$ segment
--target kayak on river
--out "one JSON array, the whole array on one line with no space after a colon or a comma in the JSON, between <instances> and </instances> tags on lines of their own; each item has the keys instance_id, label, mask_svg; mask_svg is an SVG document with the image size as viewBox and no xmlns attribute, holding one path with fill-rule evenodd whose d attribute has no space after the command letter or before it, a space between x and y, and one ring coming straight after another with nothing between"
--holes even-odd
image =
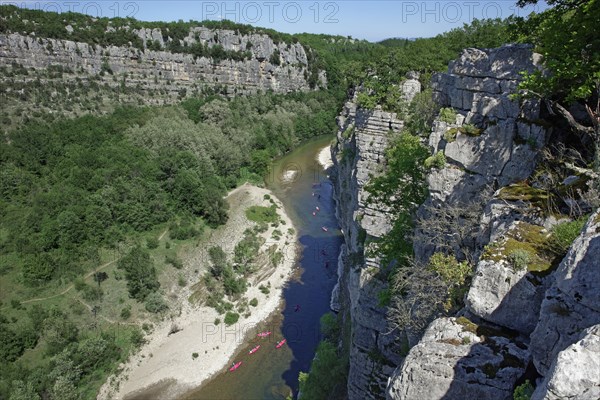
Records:
<instances>
[{"instance_id":1,"label":"kayak on river","mask_svg":"<svg viewBox=\"0 0 600 400\"><path fill-rule=\"evenodd\" d=\"M283 340L279 342L276 346L276 348L280 348L286 343L286 339L283 339Z\"/></svg>"},{"instance_id":2,"label":"kayak on river","mask_svg":"<svg viewBox=\"0 0 600 400\"><path fill-rule=\"evenodd\" d=\"M242 362L241 360L240 362L233 364L234 365L230 368L229 369L230 372L232 372L236 370L241 366Z\"/></svg>"},{"instance_id":3,"label":"kayak on river","mask_svg":"<svg viewBox=\"0 0 600 400\"><path fill-rule=\"evenodd\" d=\"M257 346L250 350L249 353L250 354L252 354L259 350L259 349L261 346L262 345L257 345Z\"/></svg>"},{"instance_id":4,"label":"kayak on river","mask_svg":"<svg viewBox=\"0 0 600 400\"><path fill-rule=\"evenodd\" d=\"M322 229L323 231L328 232L328 229L327 228L323 226Z\"/></svg>"},{"instance_id":5,"label":"kayak on river","mask_svg":"<svg viewBox=\"0 0 600 400\"><path fill-rule=\"evenodd\" d=\"M270 335L271 333L270 331L267 331L259 333L256 335L259 337L266 337Z\"/></svg>"}]
</instances>

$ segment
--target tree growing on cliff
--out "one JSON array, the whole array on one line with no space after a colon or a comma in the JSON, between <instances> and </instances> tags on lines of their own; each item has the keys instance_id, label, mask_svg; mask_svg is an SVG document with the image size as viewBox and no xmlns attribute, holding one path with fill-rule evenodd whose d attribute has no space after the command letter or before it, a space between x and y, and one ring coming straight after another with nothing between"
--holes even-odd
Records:
<instances>
[{"instance_id":1,"label":"tree growing on cliff","mask_svg":"<svg viewBox=\"0 0 600 400\"><path fill-rule=\"evenodd\" d=\"M600 89L600 37L597 33L597 28L600 24L600 0L547 0L551 8L539 14L532 15L526 20L520 18L514 26L514 36L518 41L534 43L537 52L542 54L546 71L538 71L525 75L525 79L519 87L524 95L542 98L550 111L564 117L574 131L581 135L584 142L590 139L597 144L600 139L600 105L598 96ZM569 108L575 103L581 103L587 112L589 119L575 118ZM529 4L536 4L539 0L519 0L516 5L523 7Z\"/></svg>"}]
</instances>

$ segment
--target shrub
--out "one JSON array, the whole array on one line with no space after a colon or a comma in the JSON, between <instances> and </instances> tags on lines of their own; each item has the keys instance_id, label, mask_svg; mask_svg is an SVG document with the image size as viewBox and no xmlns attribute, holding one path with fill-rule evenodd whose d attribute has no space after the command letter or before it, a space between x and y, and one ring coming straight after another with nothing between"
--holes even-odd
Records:
<instances>
[{"instance_id":1,"label":"shrub","mask_svg":"<svg viewBox=\"0 0 600 400\"><path fill-rule=\"evenodd\" d=\"M214 325L216 326L220 324L221 322L222 321L218 318L217 317L214 321Z\"/></svg>"},{"instance_id":2,"label":"shrub","mask_svg":"<svg viewBox=\"0 0 600 400\"><path fill-rule=\"evenodd\" d=\"M96 301L102 298L103 293L102 289L98 286L85 285L85 287L82 292L82 296L85 300L90 301Z\"/></svg>"},{"instance_id":3,"label":"shrub","mask_svg":"<svg viewBox=\"0 0 600 400\"><path fill-rule=\"evenodd\" d=\"M185 287L187 285L187 281L183 275L181 274L179 274L178 279L178 285L181 287Z\"/></svg>"},{"instance_id":4,"label":"shrub","mask_svg":"<svg viewBox=\"0 0 600 400\"><path fill-rule=\"evenodd\" d=\"M456 123L456 119L457 113L451 108L442 108L440 111L439 118L440 120L449 124L454 124Z\"/></svg>"},{"instance_id":5,"label":"shrub","mask_svg":"<svg viewBox=\"0 0 600 400\"><path fill-rule=\"evenodd\" d=\"M165 258L165 263L172 265L173 267L177 269L181 269L183 268L183 264L182 261L175 256L166 255Z\"/></svg>"},{"instance_id":6,"label":"shrub","mask_svg":"<svg viewBox=\"0 0 600 400\"><path fill-rule=\"evenodd\" d=\"M530 252L526 250L522 249L516 249L509 253L507 259L511 265L515 270L522 270L527 269L529 264L532 260L532 256Z\"/></svg>"},{"instance_id":7,"label":"shrub","mask_svg":"<svg viewBox=\"0 0 600 400\"><path fill-rule=\"evenodd\" d=\"M159 293L155 292L150 294L146 297L145 306L146 310L152 313L158 313L168 309L168 307L162 296Z\"/></svg>"},{"instance_id":8,"label":"shrub","mask_svg":"<svg viewBox=\"0 0 600 400\"><path fill-rule=\"evenodd\" d=\"M477 136L481 135L482 130L478 128L472 124L464 124L460 129L461 132L466 134L470 136Z\"/></svg>"},{"instance_id":9,"label":"shrub","mask_svg":"<svg viewBox=\"0 0 600 400\"><path fill-rule=\"evenodd\" d=\"M270 292L269 288L264 286L265 285L261 285L260 284L259 289L264 295L265 293L265 295L270 293Z\"/></svg>"},{"instance_id":10,"label":"shrub","mask_svg":"<svg viewBox=\"0 0 600 400\"><path fill-rule=\"evenodd\" d=\"M224 321L227 326L229 326L236 323L239 319L239 314L237 313L231 312L227 312L225 316Z\"/></svg>"},{"instance_id":11,"label":"shrub","mask_svg":"<svg viewBox=\"0 0 600 400\"><path fill-rule=\"evenodd\" d=\"M424 164L426 168L431 169L431 168L442 169L446 166L446 159L445 155L443 151L438 151L436 154L429 157L425 160Z\"/></svg>"},{"instance_id":12,"label":"shrub","mask_svg":"<svg viewBox=\"0 0 600 400\"><path fill-rule=\"evenodd\" d=\"M533 395L534 389L532 385L528 379L524 383L516 387L514 391L513 398L515 400L530 400L532 395Z\"/></svg>"},{"instance_id":13,"label":"shrub","mask_svg":"<svg viewBox=\"0 0 600 400\"><path fill-rule=\"evenodd\" d=\"M448 129L444 134L444 140L449 143L451 143L455 141L458 133L460 131L456 128L450 128L452 129Z\"/></svg>"},{"instance_id":14,"label":"shrub","mask_svg":"<svg viewBox=\"0 0 600 400\"><path fill-rule=\"evenodd\" d=\"M158 239L153 237L154 238L148 238L146 242L146 245L148 249L154 249L158 248L159 244L159 243Z\"/></svg>"},{"instance_id":15,"label":"shrub","mask_svg":"<svg viewBox=\"0 0 600 400\"><path fill-rule=\"evenodd\" d=\"M392 293L390 289L385 289L379 292L378 293L378 306L381 307L386 307L390 304L392 296Z\"/></svg>"},{"instance_id":16,"label":"shrub","mask_svg":"<svg viewBox=\"0 0 600 400\"><path fill-rule=\"evenodd\" d=\"M126 320L130 318L131 314L131 307L129 306L122 308L120 315L123 320Z\"/></svg>"},{"instance_id":17,"label":"shrub","mask_svg":"<svg viewBox=\"0 0 600 400\"><path fill-rule=\"evenodd\" d=\"M471 272L471 266L466 262L458 262L454 256L444 254L440 252L436 252L431 257L429 261L428 268L438 273L447 284L463 285Z\"/></svg>"},{"instance_id":18,"label":"shrub","mask_svg":"<svg viewBox=\"0 0 600 400\"><path fill-rule=\"evenodd\" d=\"M254 298L250 300L249 304L254 307L256 307L258 304L258 300L255 298Z\"/></svg>"},{"instance_id":19,"label":"shrub","mask_svg":"<svg viewBox=\"0 0 600 400\"><path fill-rule=\"evenodd\" d=\"M199 356L197 352L193 352L192 355L192 359L195 359L199 357L197 356Z\"/></svg>"},{"instance_id":20,"label":"shrub","mask_svg":"<svg viewBox=\"0 0 600 400\"><path fill-rule=\"evenodd\" d=\"M579 235L586 221L583 217L576 220L559 224L553 227L551 232L552 234L548 241L548 248L554 253L558 255L564 255L566 253L573 242Z\"/></svg>"}]
</instances>

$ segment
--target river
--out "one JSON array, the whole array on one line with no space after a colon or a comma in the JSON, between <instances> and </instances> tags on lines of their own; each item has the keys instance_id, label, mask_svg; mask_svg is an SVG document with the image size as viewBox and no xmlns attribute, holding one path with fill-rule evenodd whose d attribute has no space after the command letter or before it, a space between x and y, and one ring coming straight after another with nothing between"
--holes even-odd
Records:
<instances>
[{"instance_id":1,"label":"river","mask_svg":"<svg viewBox=\"0 0 600 400\"><path fill-rule=\"evenodd\" d=\"M319 325L320 317L329 311L330 294L337 280L336 272L339 249L343 239L337 225L333 195L333 188L325 170L317 161L318 153L331 142L332 136L322 136L306 142L290 153L273 163L271 171L264 181L282 202L287 212L293 220L302 248L295 275L284 289L282 307L269 318L261 329L274 332L267 339L249 338L248 342L240 348L231 361L243 361L242 367L230 374L226 368L217 376L183 398L187 400L248 400L253 399L280 400L298 392L298 375L300 371L308 371L320 338ZM287 339L287 344L278 350L274 345L283 338ZM248 351L258 344L262 346L255 354L249 355Z\"/></svg>"}]
</instances>

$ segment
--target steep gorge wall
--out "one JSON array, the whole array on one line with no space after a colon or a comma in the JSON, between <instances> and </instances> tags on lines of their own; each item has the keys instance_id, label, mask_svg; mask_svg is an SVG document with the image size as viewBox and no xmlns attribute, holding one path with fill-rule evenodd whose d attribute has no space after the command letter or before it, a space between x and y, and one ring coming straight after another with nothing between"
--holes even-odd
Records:
<instances>
[{"instance_id":1,"label":"steep gorge wall","mask_svg":"<svg viewBox=\"0 0 600 400\"><path fill-rule=\"evenodd\" d=\"M385 164L384 151L389 139L404 126L395 114L360 109L352 99L345 106L338 120L337 145L333 148L338 215L345 237L338 268L340 278L332 298L332 309L349 308L352 327L348 392L350 399L376 398L403 399L511 399L515 386L535 370L542 375L534 399L583 398L598 398L600 377L579 365L597 365L600 282L592 276L600 276L599 264L590 261L600 256L596 243L600 230L598 213L591 217L586 228L556 272L548 260L535 259L535 270L513 268L508 260L509 251L514 243L535 248L558 221L530 200L535 189L522 182L534 172L549 135L547 124L540 120L540 105L534 101L517 101L510 98L521 78L520 71L534 71L539 68L540 59L529 46L515 45L490 50L468 49L449 68L447 73L433 76L434 97L444 107L450 107L456 113L453 119L437 118L427 143L432 153L444 153L445 165L431 170L427 177L430 196L419 209L418 216L425 221L424 230L415 232L415 255L418 262L425 263L434 252L443 251L471 260L476 266L473 280L466 298L466 307L456 316L435 319L417 342L406 355L402 332L393 330L386 316L387 310L378 304L378 293L387 286L379 275L379 260L366 256L365 243L388 232L390 221L385 208L368 202L365 187L372 177L382 172ZM427 221L438 223L441 217L456 219L444 229L428 229ZM450 208L457 210L456 215L446 212ZM561 184L566 189L571 183L566 181Z\"/></svg>"},{"instance_id":2,"label":"steep gorge wall","mask_svg":"<svg viewBox=\"0 0 600 400\"><path fill-rule=\"evenodd\" d=\"M460 241L449 241L455 246L439 246L454 234L447 231L436 237L429 237L426 231L418 232L415 242L415 255L423 262L435 251L452 249L457 257L469 256L477 267L460 316L435 319L391 378L387 393L389 399L455 399L472 397L480 399L511 399L516 386L522 382L526 373L531 377L541 374L533 399L597 398L600 391L600 375L579 367L586 364L598 371L598 324L600 320L599 278L600 235L598 211L590 217L580 236L572 245L569 253L555 271L554 260L544 257L541 247L549 235L549 229L559 221L545 210L532 194L541 192L522 181L531 177L549 135L539 119L540 108L536 102L516 102L507 97L518 85L520 71L532 71L538 68L539 57L527 46L507 46L491 50L467 49L459 59L450 64L448 73L434 77L436 96L443 106L451 106L459 113L453 123L436 120L429 142L432 152L444 152L447 166L432 171L428 177L430 197L420 210L420 217L433 224L439 216L438 211L452 207L475 210L476 220L465 222L478 224L472 236ZM518 267L511 257L517 251L528 251L531 257L526 267ZM557 190L568 190L574 177L559 184ZM479 130L468 129L466 124L473 124ZM460 219L452 226L460 227Z\"/></svg>"},{"instance_id":3,"label":"steep gorge wall","mask_svg":"<svg viewBox=\"0 0 600 400\"><path fill-rule=\"evenodd\" d=\"M144 104L168 104L206 89L214 89L226 95L247 94L271 91L278 93L310 90L307 54L300 43L275 43L269 36L262 34L242 35L230 30L215 30L199 27L192 28L183 42L187 47L199 42L209 48L219 45L224 51L245 52L251 56L241 61L226 59L218 61L205 57L195 57L189 54L150 50L145 47L143 51L134 47L105 47L66 40L52 39L14 33L0 35L0 66L11 73L0 76L8 94L19 91L14 84L34 83L36 89L53 82L68 84L77 83L79 87L89 87L119 89L124 99L129 94ZM158 29L143 29L136 32L145 45L151 40L164 48L163 33ZM325 73L321 71L316 87L326 87ZM17 82L11 78L14 72L20 75ZM26 93L12 93L15 98ZM20 92L33 90L25 86ZM63 72L59 74L51 74L58 69ZM278 62L272 63L274 54Z\"/></svg>"},{"instance_id":4,"label":"steep gorge wall","mask_svg":"<svg viewBox=\"0 0 600 400\"><path fill-rule=\"evenodd\" d=\"M349 399L374 399L383 398L387 379L400 361L397 339L391 332L392 328L386 318L386 308L379 305L378 294L387 287L386 279L379 276L380 264L379 259L366 256L365 245L370 238L380 238L392 228L385 207L368 201L368 193L365 188L371 178L381 173L385 164L385 150L392 135L401 131L405 123L394 113L385 112L380 109L367 110L357 107L355 97L346 103L338 119L337 145L332 148L335 173L334 177L338 219L344 234L345 242L342 247L338 267L339 279L332 296L332 309L339 311L341 306L339 298L349 299L342 303L348 307L351 320L350 367L348 382ZM408 79L404 85L404 92L410 97L420 90L420 83L415 79Z\"/></svg>"}]
</instances>

